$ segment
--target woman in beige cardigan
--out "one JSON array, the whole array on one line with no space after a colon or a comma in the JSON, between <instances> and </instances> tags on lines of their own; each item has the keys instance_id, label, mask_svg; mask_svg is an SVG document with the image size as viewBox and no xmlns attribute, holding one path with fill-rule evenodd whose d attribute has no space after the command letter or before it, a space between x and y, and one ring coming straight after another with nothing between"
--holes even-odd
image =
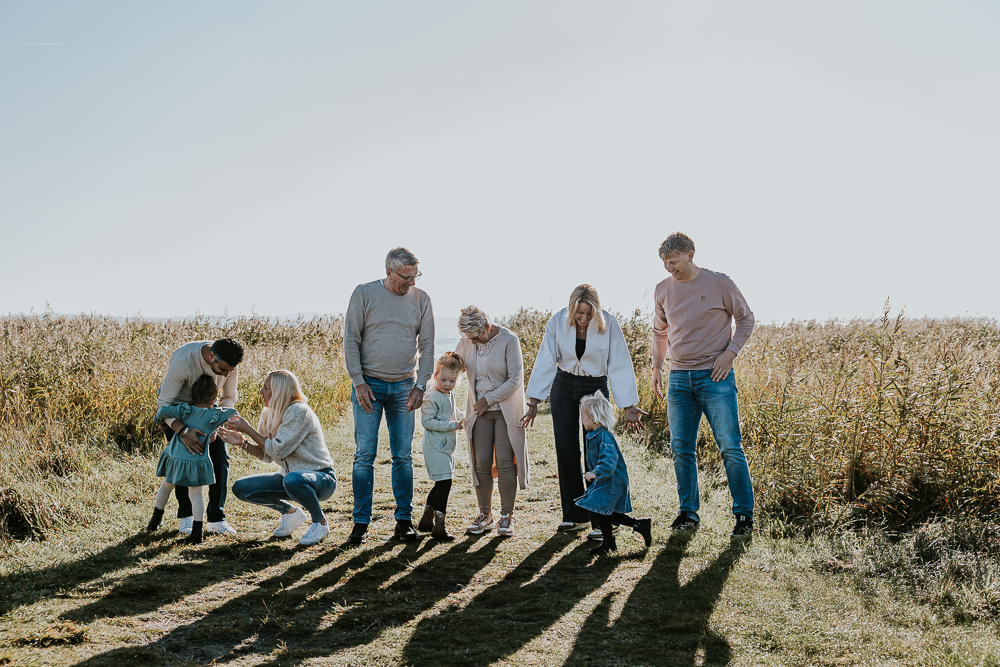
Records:
<instances>
[{"instance_id":1,"label":"woman in beige cardigan","mask_svg":"<svg viewBox=\"0 0 1000 667\"><path fill-rule=\"evenodd\" d=\"M491 323L485 313L473 305L462 310L458 325L463 337L456 350L465 363L468 382L467 417L466 430L473 483L479 506L479 514L466 531L470 534L480 534L495 527L499 535L513 536L513 512L517 488L526 488L529 475L525 431L520 424L525 411L523 360L519 338L508 329ZM497 477L501 501L501 518L495 523L492 512L493 477Z\"/></svg>"}]
</instances>

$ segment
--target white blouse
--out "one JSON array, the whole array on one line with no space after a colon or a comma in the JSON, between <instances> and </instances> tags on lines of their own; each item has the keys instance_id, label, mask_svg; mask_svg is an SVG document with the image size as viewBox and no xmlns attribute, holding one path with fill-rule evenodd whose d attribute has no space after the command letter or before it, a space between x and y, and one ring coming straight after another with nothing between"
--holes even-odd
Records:
<instances>
[{"instance_id":1,"label":"white blouse","mask_svg":"<svg viewBox=\"0 0 1000 667\"><path fill-rule=\"evenodd\" d=\"M489 358L494 349L494 343L497 337L495 336L484 343L475 343L477 361L476 366L477 371L474 379L476 396L484 396L495 389L491 380L488 374L488 364ZM500 409L497 403L488 405L487 410L491 411Z\"/></svg>"},{"instance_id":2,"label":"white blouse","mask_svg":"<svg viewBox=\"0 0 1000 667\"><path fill-rule=\"evenodd\" d=\"M607 325L605 334L598 334L596 318L591 321L588 327L586 348L582 358L577 359L575 327L570 321L567 307L550 317L527 387L527 396L541 401L546 399L558 369L579 376L598 377L607 376L612 395L619 408L633 407L638 404L638 392L635 374L627 344L617 319L606 310L602 310Z\"/></svg>"}]
</instances>

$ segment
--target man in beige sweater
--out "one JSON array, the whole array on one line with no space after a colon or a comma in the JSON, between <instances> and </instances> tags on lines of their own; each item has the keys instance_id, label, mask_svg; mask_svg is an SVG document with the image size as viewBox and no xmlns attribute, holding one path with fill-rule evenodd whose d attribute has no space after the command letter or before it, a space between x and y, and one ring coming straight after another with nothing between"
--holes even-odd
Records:
<instances>
[{"instance_id":1,"label":"man in beige sweater","mask_svg":"<svg viewBox=\"0 0 1000 667\"><path fill-rule=\"evenodd\" d=\"M703 414L707 417L722 456L733 501L732 509L736 519L732 539L747 540L752 535L754 500L751 478L741 442L735 375L732 371L734 360L750 336L755 322L753 314L739 290L727 275L698 267L693 261L695 249L693 240L679 232L668 237L659 249L659 255L670 276L655 287L652 351L653 390L662 399L662 367L667 356L670 361L667 400L671 444L679 497L679 513L672 526L675 532L692 535L699 523L699 499L696 451L698 428Z\"/></svg>"},{"instance_id":2,"label":"man in beige sweater","mask_svg":"<svg viewBox=\"0 0 1000 667\"><path fill-rule=\"evenodd\" d=\"M202 375L209 375L215 378L220 391L219 407L236 407L239 372L237 367L244 357L244 349L240 343L230 338L224 338L216 341L206 340L187 343L176 350L170 357L167 370L158 392L157 408L191 402L191 388ZM220 436L208 445L216 482L209 486L209 498L206 510L206 533L235 534L235 529L227 522L224 509L228 484L229 459L226 444ZM162 427L168 443L175 433L180 434L184 446L194 454L200 454L205 450L198 437L206 435L197 429L190 429L178 420L168 418ZM183 534L190 534L193 524L192 509L187 487L176 486L175 493L178 503L179 530Z\"/></svg>"},{"instance_id":3,"label":"man in beige sweater","mask_svg":"<svg viewBox=\"0 0 1000 667\"><path fill-rule=\"evenodd\" d=\"M366 537L372 514L374 467L382 414L386 416L392 460L391 477L395 503L395 536L404 541L414 541L418 537L412 525L412 441L415 425L414 412L422 403L426 385L431 378L434 365L434 325L431 301L425 292L414 286L420 275L417 258L404 247L389 251L385 264L386 275L383 279L360 285L353 291L345 318L344 348L345 362L353 384L352 396L356 448L352 477L354 500L353 529L348 542L360 545Z\"/></svg>"}]
</instances>

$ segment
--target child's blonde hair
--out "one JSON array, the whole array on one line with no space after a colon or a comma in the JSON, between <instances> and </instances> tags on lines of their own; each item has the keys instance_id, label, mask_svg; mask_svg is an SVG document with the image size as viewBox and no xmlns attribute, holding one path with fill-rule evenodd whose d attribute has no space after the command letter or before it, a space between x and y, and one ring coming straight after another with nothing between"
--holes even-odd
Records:
<instances>
[{"instance_id":1,"label":"child's blonde hair","mask_svg":"<svg viewBox=\"0 0 1000 667\"><path fill-rule=\"evenodd\" d=\"M433 375L436 377L443 368L454 370L459 373L465 370L466 367L463 360L460 355L453 351L449 351L437 359Z\"/></svg>"},{"instance_id":2,"label":"child's blonde hair","mask_svg":"<svg viewBox=\"0 0 1000 667\"><path fill-rule=\"evenodd\" d=\"M281 424L284 413L288 407L297 402L307 403L307 398L303 393L298 379L290 370L276 370L269 373L271 392L270 406L264 408L261 417L261 423L264 435L269 438L275 437Z\"/></svg>"},{"instance_id":3,"label":"child's blonde hair","mask_svg":"<svg viewBox=\"0 0 1000 667\"><path fill-rule=\"evenodd\" d=\"M580 402L581 409L586 410L591 419L612 431L616 423L616 420L612 406L608 398L599 391L592 395L588 395L582 398Z\"/></svg>"}]
</instances>

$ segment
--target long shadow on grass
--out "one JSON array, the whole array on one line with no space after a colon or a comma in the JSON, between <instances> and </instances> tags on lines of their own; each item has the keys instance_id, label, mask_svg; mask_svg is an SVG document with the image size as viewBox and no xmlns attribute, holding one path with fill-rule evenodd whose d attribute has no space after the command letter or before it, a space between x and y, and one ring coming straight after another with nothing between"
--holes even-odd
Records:
<instances>
[{"instance_id":1,"label":"long shadow on grass","mask_svg":"<svg viewBox=\"0 0 1000 667\"><path fill-rule=\"evenodd\" d=\"M191 550L183 555L189 562L162 564L138 574L124 579L97 601L61 614L64 620L86 623L98 618L133 616L152 612L162 607L176 602L202 589L222 581L264 570L287 559L294 553L294 549L277 542L257 543L242 542L238 544L223 544Z\"/></svg>"},{"instance_id":2,"label":"long shadow on grass","mask_svg":"<svg viewBox=\"0 0 1000 667\"><path fill-rule=\"evenodd\" d=\"M269 650L277 644L273 637L283 638L301 608L316 592L339 584L346 574L360 569L349 581L362 578L368 587L378 588L385 580L402 567L400 560L413 558L417 551L417 544L405 545L395 559L365 569L366 565L400 546L398 542L387 542L372 549L363 550L345 562L300 585L294 585L313 572L329 564L341 554L340 549L330 549L263 581L245 594L228 601L191 623L177 627L153 643L140 647L125 647L111 650L78 663L87 666L105 666L122 665L129 661L145 665L170 664L181 662L224 664L251 652L259 652L261 642L267 644ZM377 568L378 574L369 575L370 571ZM323 611L330 611L329 603Z\"/></svg>"},{"instance_id":3,"label":"long shadow on grass","mask_svg":"<svg viewBox=\"0 0 1000 667\"><path fill-rule=\"evenodd\" d=\"M617 565L614 560L591 561L586 555L589 546L585 541L563 556L542 576L537 575L566 544L564 536L554 536L498 582L481 593L461 611L441 613L424 619L420 622L403 651L403 663L415 665L489 665L516 652L571 610L579 601L604 584Z\"/></svg>"},{"instance_id":4,"label":"long shadow on grass","mask_svg":"<svg viewBox=\"0 0 1000 667\"><path fill-rule=\"evenodd\" d=\"M470 538L457 543L438 556L420 564L388 586L378 589L367 576L356 577L342 587L297 608L292 622L274 635L274 641L280 639L287 647L280 655L264 665L285 667L368 643L376 639L387 628L406 624L451 594L460 591L471 582L475 575L492 561L501 540L497 538L488 541L478 550L470 552L471 547L484 538ZM389 563L381 563L370 569L377 579L385 579L399 573L399 567ZM329 627L316 630L332 606L342 602L346 608ZM444 640L452 645L458 635L451 635ZM440 547L429 546L428 550Z\"/></svg>"},{"instance_id":5,"label":"long shadow on grass","mask_svg":"<svg viewBox=\"0 0 1000 667\"><path fill-rule=\"evenodd\" d=\"M685 584L680 585L678 572L687 545L670 544L662 550L647 573L630 593L619 618L611 622L609 618L613 599L618 593L609 593L598 605L580 630L574 649L564 665L574 667L623 664L638 665L727 665L732 659L731 647L724 638L709 630L709 620L714 611L729 575L744 551L743 546L732 546L723 552L707 567Z\"/></svg>"},{"instance_id":6,"label":"long shadow on grass","mask_svg":"<svg viewBox=\"0 0 1000 667\"><path fill-rule=\"evenodd\" d=\"M156 557L172 548L174 543L169 532L162 536L158 535L139 534L124 539L98 552L79 559L65 562L54 566L26 572L22 571L0 578L0 616L21 607L32 605L40 600L66 595L75 589L114 571L130 567Z\"/></svg>"}]
</instances>

